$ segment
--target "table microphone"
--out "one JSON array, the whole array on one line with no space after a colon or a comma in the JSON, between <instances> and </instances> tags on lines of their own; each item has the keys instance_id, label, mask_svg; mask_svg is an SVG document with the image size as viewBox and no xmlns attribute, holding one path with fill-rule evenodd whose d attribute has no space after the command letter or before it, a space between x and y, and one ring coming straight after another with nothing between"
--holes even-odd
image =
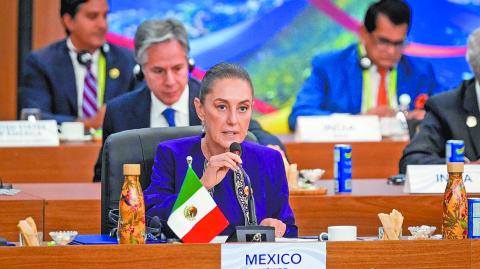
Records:
<instances>
[{"instance_id":1,"label":"table microphone","mask_svg":"<svg viewBox=\"0 0 480 269\"><path fill-rule=\"evenodd\" d=\"M248 175L240 163L238 165L240 169L244 176L246 184L248 188L247 198L249 211L249 216L248 225L258 225L256 214L255 203L253 195L253 190L251 185L251 181ZM231 152L241 157L242 151L241 145L237 142L233 142L230 146L230 152Z\"/></svg>"}]
</instances>

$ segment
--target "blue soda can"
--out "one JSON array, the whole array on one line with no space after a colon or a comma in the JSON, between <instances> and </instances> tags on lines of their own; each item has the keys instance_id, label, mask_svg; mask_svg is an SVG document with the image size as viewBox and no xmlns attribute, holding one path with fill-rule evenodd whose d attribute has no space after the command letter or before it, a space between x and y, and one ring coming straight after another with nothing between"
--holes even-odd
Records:
<instances>
[{"instance_id":1,"label":"blue soda can","mask_svg":"<svg viewBox=\"0 0 480 269\"><path fill-rule=\"evenodd\" d=\"M342 144L338 144L334 146L334 166L335 192L338 193L351 192L352 190L351 186L352 172L352 149L351 145Z\"/></svg>"},{"instance_id":2,"label":"blue soda can","mask_svg":"<svg viewBox=\"0 0 480 269\"><path fill-rule=\"evenodd\" d=\"M462 140L448 140L446 143L446 162L464 162L464 141Z\"/></svg>"},{"instance_id":3,"label":"blue soda can","mask_svg":"<svg viewBox=\"0 0 480 269\"><path fill-rule=\"evenodd\" d=\"M480 198L468 198L468 238L480 238Z\"/></svg>"}]
</instances>

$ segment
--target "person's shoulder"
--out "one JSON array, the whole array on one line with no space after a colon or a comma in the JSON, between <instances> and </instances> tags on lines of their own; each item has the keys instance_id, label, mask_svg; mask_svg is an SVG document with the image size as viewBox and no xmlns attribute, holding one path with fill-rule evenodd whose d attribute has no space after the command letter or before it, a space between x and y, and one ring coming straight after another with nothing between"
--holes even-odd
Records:
<instances>
[{"instance_id":1,"label":"person's shoulder","mask_svg":"<svg viewBox=\"0 0 480 269\"><path fill-rule=\"evenodd\" d=\"M107 43L108 45L108 54L109 54L114 57L110 57L107 59L114 59L114 61L128 63L128 65L134 65L135 63L134 54L132 50L128 48L121 46L109 43Z\"/></svg>"},{"instance_id":2,"label":"person's shoulder","mask_svg":"<svg viewBox=\"0 0 480 269\"><path fill-rule=\"evenodd\" d=\"M163 141L158 144L158 148L163 150L167 150L173 152L183 152L187 150L192 147L192 145L199 143L200 143L201 139L201 135L196 135L194 136L190 136L172 139Z\"/></svg>"},{"instance_id":3,"label":"person's shoulder","mask_svg":"<svg viewBox=\"0 0 480 269\"><path fill-rule=\"evenodd\" d=\"M67 48L65 39L50 44L37 50L32 51L29 55L29 57L38 59L42 61L46 61L50 59L55 55L58 55L62 53L62 51L66 50Z\"/></svg>"},{"instance_id":4,"label":"person's shoulder","mask_svg":"<svg viewBox=\"0 0 480 269\"><path fill-rule=\"evenodd\" d=\"M108 43L109 49L109 51L115 54L125 54L132 55L133 58L133 51L131 49L121 46L110 43Z\"/></svg>"},{"instance_id":5,"label":"person's shoulder","mask_svg":"<svg viewBox=\"0 0 480 269\"><path fill-rule=\"evenodd\" d=\"M358 44L351 44L349 46L339 50L330 51L328 52L320 53L314 56L312 61L314 65L334 64L338 64L339 61L344 61L349 58L354 54L355 54L358 46Z\"/></svg>"},{"instance_id":6,"label":"person's shoulder","mask_svg":"<svg viewBox=\"0 0 480 269\"><path fill-rule=\"evenodd\" d=\"M431 109L436 107L446 109L457 107L462 103L462 99L465 92L469 87L474 87L474 79L469 81L465 81L457 88L442 92L433 96L429 98L426 104L426 107Z\"/></svg>"},{"instance_id":7,"label":"person's shoulder","mask_svg":"<svg viewBox=\"0 0 480 269\"><path fill-rule=\"evenodd\" d=\"M142 86L134 90L115 97L107 102L107 110L110 108L124 107L131 108L131 105L137 105L140 103L145 104L143 99L151 98L150 97L150 92L148 88L146 86L142 85Z\"/></svg>"},{"instance_id":8,"label":"person's shoulder","mask_svg":"<svg viewBox=\"0 0 480 269\"><path fill-rule=\"evenodd\" d=\"M400 61L399 60L399 65L403 65L406 69L412 71L412 72L416 70L424 71L428 71L432 70L432 64L428 61L422 58L411 56L406 55L402 55Z\"/></svg>"},{"instance_id":9,"label":"person's shoulder","mask_svg":"<svg viewBox=\"0 0 480 269\"><path fill-rule=\"evenodd\" d=\"M201 83L199 80L193 77L189 77L188 83L190 91L198 93L200 89Z\"/></svg>"},{"instance_id":10,"label":"person's shoulder","mask_svg":"<svg viewBox=\"0 0 480 269\"><path fill-rule=\"evenodd\" d=\"M243 151L254 156L259 159L265 159L280 158L281 160L281 154L276 150L266 146L262 145L249 141L245 141L241 144L244 149Z\"/></svg>"}]
</instances>

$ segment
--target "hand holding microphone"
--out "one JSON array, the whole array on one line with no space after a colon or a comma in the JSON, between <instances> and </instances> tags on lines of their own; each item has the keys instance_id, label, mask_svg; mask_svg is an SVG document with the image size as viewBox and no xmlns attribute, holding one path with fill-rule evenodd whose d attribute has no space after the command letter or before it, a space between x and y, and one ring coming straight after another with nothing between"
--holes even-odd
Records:
<instances>
[{"instance_id":1,"label":"hand holding microphone","mask_svg":"<svg viewBox=\"0 0 480 269\"><path fill-rule=\"evenodd\" d=\"M205 172L200 180L202 183L208 190L212 188L216 185L223 180L229 169L237 171L241 168L236 164L241 164L242 162L241 158L237 155L231 152L227 152L217 155L211 156L206 167Z\"/></svg>"}]
</instances>

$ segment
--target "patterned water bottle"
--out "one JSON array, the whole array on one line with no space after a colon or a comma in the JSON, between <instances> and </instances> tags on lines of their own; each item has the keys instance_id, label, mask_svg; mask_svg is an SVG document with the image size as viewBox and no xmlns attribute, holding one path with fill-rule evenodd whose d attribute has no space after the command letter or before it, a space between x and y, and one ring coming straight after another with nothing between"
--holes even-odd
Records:
<instances>
[{"instance_id":1,"label":"patterned water bottle","mask_svg":"<svg viewBox=\"0 0 480 269\"><path fill-rule=\"evenodd\" d=\"M462 177L464 169L464 163L460 162L451 162L447 164L447 168L449 175L449 179L445 190L443 202L443 222L442 229L443 239L462 239L467 238L468 228L468 207L466 191Z\"/></svg>"},{"instance_id":2,"label":"patterned water bottle","mask_svg":"<svg viewBox=\"0 0 480 269\"><path fill-rule=\"evenodd\" d=\"M140 172L140 164L124 164L123 170L124 176L124 181L119 201L119 216L117 237L120 244L145 244L145 207L143 194L139 180Z\"/></svg>"}]
</instances>

